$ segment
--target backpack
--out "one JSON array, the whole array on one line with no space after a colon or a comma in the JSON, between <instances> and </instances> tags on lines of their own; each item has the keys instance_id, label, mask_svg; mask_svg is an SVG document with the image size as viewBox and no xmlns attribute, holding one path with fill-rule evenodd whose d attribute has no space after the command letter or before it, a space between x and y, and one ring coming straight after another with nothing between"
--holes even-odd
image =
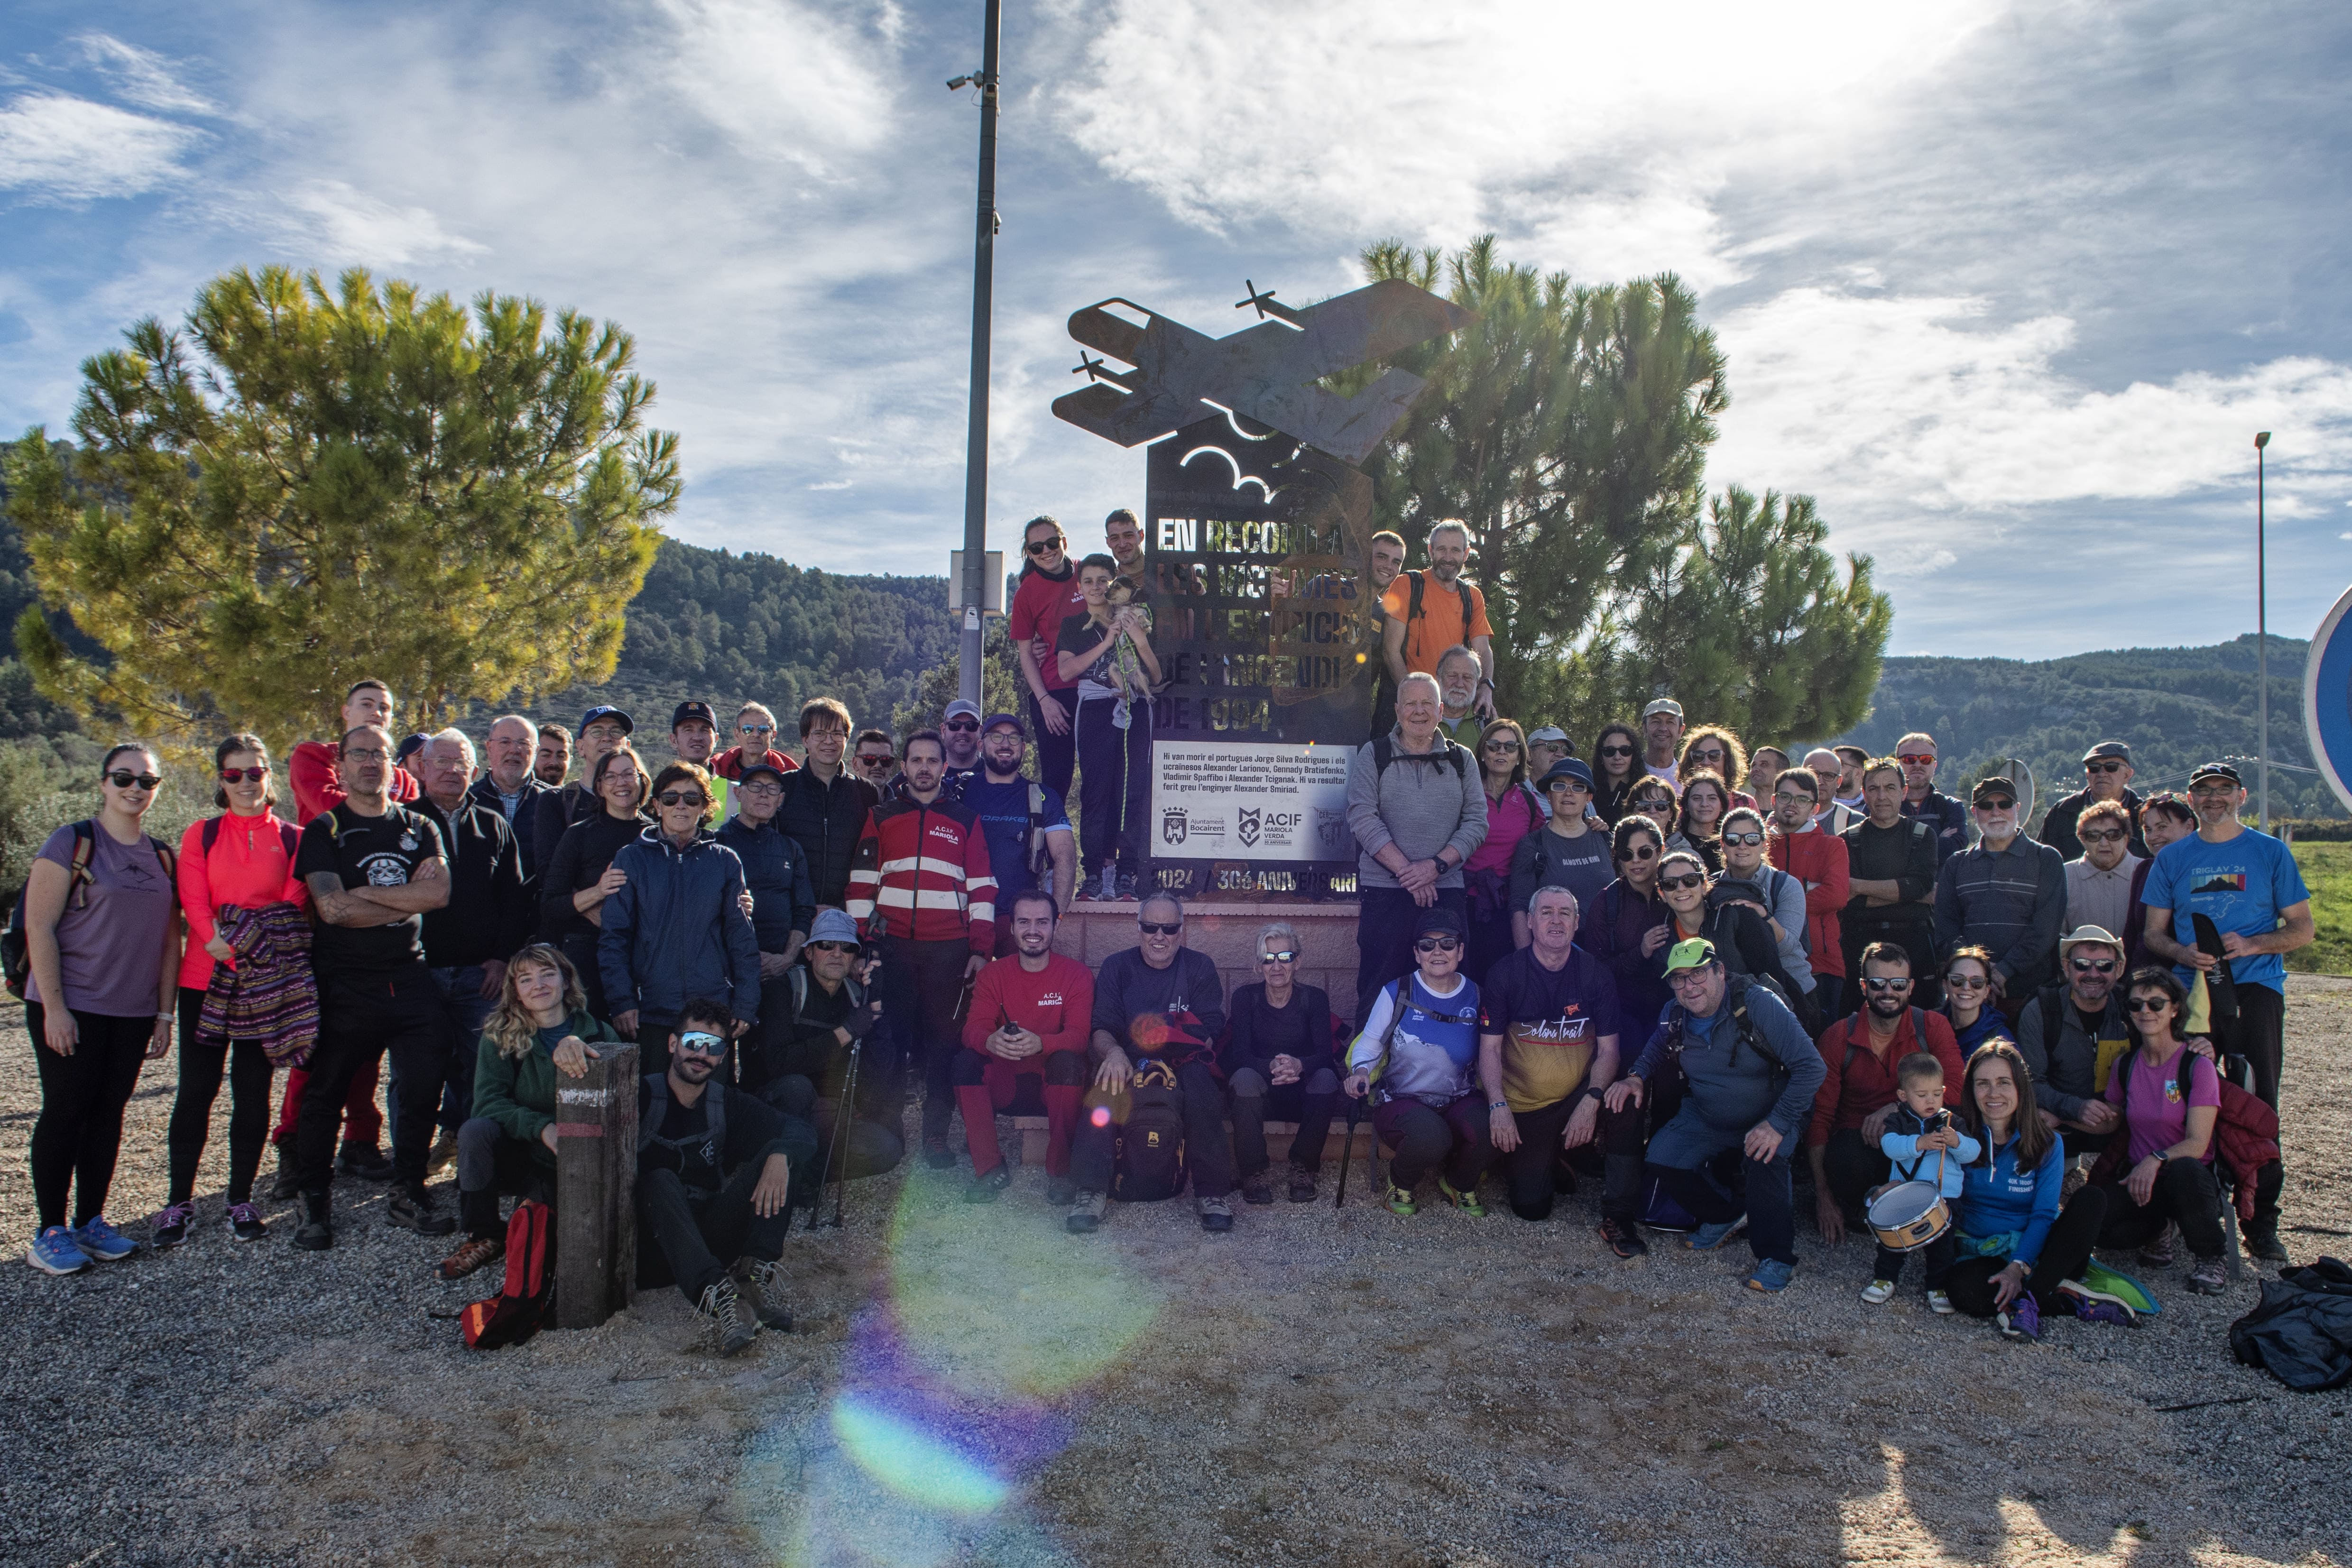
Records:
<instances>
[{"instance_id":1,"label":"backpack","mask_svg":"<svg viewBox=\"0 0 2352 1568\"><path fill-rule=\"evenodd\" d=\"M225 818L216 816L203 822L201 829L201 847L208 858L217 843ZM299 843L299 830L291 825L281 822L279 826L280 839L290 867L298 853Z\"/></svg>"},{"instance_id":2,"label":"backpack","mask_svg":"<svg viewBox=\"0 0 2352 1568\"><path fill-rule=\"evenodd\" d=\"M1441 758L1451 767L1457 781L1467 776L1470 763L1469 752L1456 742L1441 736L1441 751L1436 753L1405 754L1427 760L1433 756ZM1391 736L1383 735L1371 740L1376 771L1376 790L1379 779L1398 758Z\"/></svg>"},{"instance_id":3,"label":"backpack","mask_svg":"<svg viewBox=\"0 0 2352 1568\"><path fill-rule=\"evenodd\" d=\"M0 929L0 980L9 994L22 1000L32 974L26 928L26 889L19 889L5 929ZM87 889L95 880L89 868L96 849L96 819L84 819L72 824L75 839L68 869L68 908L87 909ZM173 884L176 900L176 858L171 847L151 835L145 838L156 854L167 882Z\"/></svg>"},{"instance_id":4,"label":"backpack","mask_svg":"<svg viewBox=\"0 0 2352 1568\"><path fill-rule=\"evenodd\" d=\"M552 1321L554 1289L554 1237L551 1209L544 1202L527 1200L518 1204L508 1226L504 1281L499 1294L468 1304L459 1314L461 1332L467 1347L488 1350L523 1342Z\"/></svg>"},{"instance_id":5,"label":"backpack","mask_svg":"<svg viewBox=\"0 0 2352 1568\"><path fill-rule=\"evenodd\" d=\"M1174 1070L1162 1062L1147 1061L1137 1072L1130 1087L1130 1110L1118 1135L1111 1196L1120 1202L1157 1202L1174 1197L1183 1190L1187 1178L1183 1126Z\"/></svg>"},{"instance_id":6,"label":"backpack","mask_svg":"<svg viewBox=\"0 0 2352 1568\"><path fill-rule=\"evenodd\" d=\"M647 1074L643 1081L649 1087L650 1101L639 1123L636 1147L640 1159L647 1148L657 1142L675 1152L683 1148L688 1141L661 1139L657 1131L666 1120L670 1100L666 1074ZM706 1127L701 1142L714 1152L710 1163L724 1175L726 1142L726 1087L714 1079L707 1084L704 1096Z\"/></svg>"},{"instance_id":7,"label":"backpack","mask_svg":"<svg viewBox=\"0 0 2352 1568\"><path fill-rule=\"evenodd\" d=\"M1423 597L1425 587L1425 574L1421 569L1411 569L1401 574L1409 583L1409 601L1405 619L1409 637L1411 624L1423 618ZM1483 595L1475 585L1466 581L1458 581L1457 589L1464 601L1464 624L1465 627L1483 615Z\"/></svg>"}]
</instances>

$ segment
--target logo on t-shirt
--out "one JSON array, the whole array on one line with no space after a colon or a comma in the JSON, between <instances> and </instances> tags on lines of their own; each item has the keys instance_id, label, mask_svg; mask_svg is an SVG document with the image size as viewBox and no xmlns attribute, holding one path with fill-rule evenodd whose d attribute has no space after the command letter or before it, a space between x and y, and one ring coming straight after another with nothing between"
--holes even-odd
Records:
<instances>
[{"instance_id":1,"label":"logo on t-shirt","mask_svg":"<svg viewBox=\"0 0 2352 1568\"><path fill-rule=\"evenodd\" d=\"M1038 1006L1043 1007L1060 1007L1066 1004L1062 993L1055 991L1043 994L1038 997Z\"/></svg>"},{"instance_id":2,"label":"logo on t-shirt","mask_svg":"<svg viewBox=\"0 0 2352 1568\"><path fill-rule=\"evenodd\" d=\"M2247 891L2248 877L2244 871L2214 870L2196 872L2190 889L2192 896L2202 894L2227 895Z\"/></svg>"},{"instance_id":3,"label":"logo on t-shirt","mask_svg":"<svg viewBox=\"0 0 2352 1568\"><path fill-rule=\"evenodd\" d=\"M370 886L386 887L404 886L408 882L408 866L401 858L387 853L367 857L361 865ZM411 840L407 847L414 847Z\"/></svg>"}]
</instances>

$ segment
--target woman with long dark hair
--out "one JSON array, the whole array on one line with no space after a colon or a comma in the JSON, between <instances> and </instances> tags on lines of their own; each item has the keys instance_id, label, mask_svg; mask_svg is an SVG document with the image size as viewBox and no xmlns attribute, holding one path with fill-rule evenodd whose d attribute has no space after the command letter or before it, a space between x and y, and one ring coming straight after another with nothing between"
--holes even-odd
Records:
<instances>
[{"instance_id":1,"label":"woman with long dark hair","mask_svg":"<svg viewBox=\"0 0 2352 1568\"><path fill-rule=\"evenodd\" d=\"M2168 1224L2176 1224L2194 1259L2186 1285L2194 1293L2217 1294L2227 1288L2221 1191L2214 1167L2221 1088L2209 1041L2182 1033L2188 1003L2187 991L2168 967L2149 965L2130 973L2126 1007L2136 1041L2112 1067L2105 1098L2122 1110L2125 1150L2119 1163L2111 1152L2098 1169L2107 1205L2099 1244L2116 1248L2163 1243ZM2143 1262L2154 1263L2165 1254L2143 1251Z\"/></svg>"},{"instance_id":2,"label":"woman with long dark hair","mask_svg":"<svg viewBox=\"0 0 2352 1568\"><path fill-rule=\"evenodd\" d=\"M1655 889L1659 868L1664 850L1664 832L1647 816L1632 815L1621 818L1612 833L1611 856L1616 875L1581 918L1577 941L1609 967L1617 984L1620 1013L1628 1037L1638 1037L1643 1044L1673 998L1662 974L1662 954L1671 937L1670 912Z\"/></svg>"},{"instance_id":3,"label":"woman with long dark hair","mask_svg":"<svg viewBox=\"0 0 2352 1568\"><path fill-rule=\"evenodd\" d=\"M1624 797L1636 782L1647 775L1642 765L1644 740L1635 725L1613 721L1601 726L1593 743L1591 761L1595 782L1595 808L1605 822L1613 826L1630 809Z\"/></svg>"},{"instance_id":4,"label":"woman with long dark hair","mask_svg":"<svg viewBox=\"0 0 2352 1568\"><path fill-rule=\"evenodd\" d=\"M1730 791L1721 776L1708 770L1684 774L1679 806L1680 837L1684 844L1698 855L1712 875L1723 871L1722 847L1719 841L1722 820L1735 804Z\"/></svg>"}]
</instances>

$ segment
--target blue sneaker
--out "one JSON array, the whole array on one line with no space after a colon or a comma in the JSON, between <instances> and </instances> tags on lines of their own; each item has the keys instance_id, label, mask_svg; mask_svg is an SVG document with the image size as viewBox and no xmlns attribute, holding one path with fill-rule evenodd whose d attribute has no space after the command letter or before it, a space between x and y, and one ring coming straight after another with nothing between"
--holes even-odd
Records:
<instances>
[{"instance_id":1,"label":"blue sneaker","mask_svg":"<svg viewBox=\"0 0 2352 1568\"><path fill-rule=\"evenodd\" d=\"M79 1272L89 1266L89 1258L75 1243L72 1234L65 1226L54 1226L40 1231L25 1256L29 1266L53 1276L64 1276Z\"/></svg>"},{"instance_id":2,"label":"blue sneaker","mask_svg":"<svg viewBox=\"0 0 2352 1568\"><path fill-rule=\"evenodd\" d=\"M1758 1261L1752 1273L1746 1281L1747 1288L1761 1292L1776 1293L1785 1289L1792 1279L1794 1265L1779 1259L1766 1258Z\"/></svg>"},{"instance_id":3,"label":"blue sneaker","mask_svg":"<svg viewBox=\"0 0 2352 1568\"><path fill-rule=\"evenodd\" d=\"M1706 1251L1717 1249L1733 1236L1744 1229L1747 1222L1744 1215L1727 1222L1702 1224L1685 1238L1685 1246L1690 1249Z\"/></svg>"},{"instance_id":4,"label":"blue sneaker","mask_svg":"<svg viewBox=\"0 0 2352 1568\"><path fill-rule=\"evenodd\" d=\"M118 1261L130 1256L138 1249L138 1244L111 1226L102 1215L95 1216L70 1233L75 1245L91 1258L103 1261Z\"/></svg>"}]
</instances>

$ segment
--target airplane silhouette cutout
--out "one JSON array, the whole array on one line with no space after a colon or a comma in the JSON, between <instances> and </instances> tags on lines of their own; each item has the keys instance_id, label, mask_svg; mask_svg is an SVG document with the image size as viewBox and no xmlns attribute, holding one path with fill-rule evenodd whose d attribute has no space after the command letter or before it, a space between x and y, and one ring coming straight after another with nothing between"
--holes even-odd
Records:
<instances>
[{"instance_id":1,"label":"airplane silhouette cutout","mask_svg":"<svg viewBox=\"0 0 2352 1568\"><path fill-rule=\"evenodd\" d=\"M1369 457L1424 387L1423 379L1393 367L1353 397L1342 397L1313 384L1323 376L1376 360L1461 328L1474 314L1409 283L1391 279L1301 309L1284 305L1252 284L1237 309L1255 307L1263 321L1239 332L1214 339L1129 300L1114 297L1078 310L1069 320L1070 335L1082 345L1135 367L1122 372L1084 354L1074 373L1088 375L1090 385L1054 401L1053 412L1065 421L1128 447L1151 442L1224 409L1259 422L1352 465ZM1118 304L1148 318L1141 327L1109 312Z\"/></svg>"}]
</instances>

